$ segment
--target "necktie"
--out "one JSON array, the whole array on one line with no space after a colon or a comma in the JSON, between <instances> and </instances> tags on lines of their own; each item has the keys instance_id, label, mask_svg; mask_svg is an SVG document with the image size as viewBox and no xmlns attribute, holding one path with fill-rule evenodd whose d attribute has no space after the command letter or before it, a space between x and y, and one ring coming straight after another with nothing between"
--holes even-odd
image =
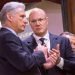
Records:
<instances>
[{"instance_id":1,"label":"necktie","mask_svg":"<svg viewBox=\"0 0 75 75\"><path fill-rule=\"evenodd\" d=\"M40 70L42 74L42 75L46 75L47 73L45 69L44 69L41 65ZM41 45L44 45L45 44L44 40L46 39L44 38L40 38L39 40L41 41Z\"/></svg>"},{"instance_id":2,"label":"necktie","mask_svg":"<svg viewBox=\"0 0 75 75\"><path fill-rule=\"evenodd\" d=\"M40 38L39 40L41 41L41 45L42 45L46 44L44 42L45 38Z\"/></svg>"}]
</instances>

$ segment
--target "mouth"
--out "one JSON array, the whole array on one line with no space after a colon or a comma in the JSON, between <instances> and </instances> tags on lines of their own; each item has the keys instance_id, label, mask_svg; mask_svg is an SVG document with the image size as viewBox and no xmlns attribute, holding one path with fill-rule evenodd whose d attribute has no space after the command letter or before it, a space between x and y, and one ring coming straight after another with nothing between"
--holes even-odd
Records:
<instances>
[{"instance_id":1,"label":"mouth","mask_svg":"<svg viewBox=\"0 0 75 75\"><path fill-rule=\"evenodd\" d=\"M26 25L21 25L25 28Z\"/></svg>"},{"instance_id":2,"label":"mouth","mask_svg":"<svg viewBox=\"0 0 75 75\"><path fill-rule=\"evenodd\" d=\"M36 29L40 29L39 30L43 28L39 27L36 27Z\"/></svg>"}]
</instances>

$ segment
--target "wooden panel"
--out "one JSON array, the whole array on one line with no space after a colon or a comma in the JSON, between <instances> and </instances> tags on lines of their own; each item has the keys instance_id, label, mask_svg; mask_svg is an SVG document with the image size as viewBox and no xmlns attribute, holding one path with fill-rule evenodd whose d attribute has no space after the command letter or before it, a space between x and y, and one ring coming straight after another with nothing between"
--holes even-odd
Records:
<instances>
[{"instance_id":1,"label":"wooden panel","mask_svg":"<svg viewBox=\"0 0 75 75\"><path fill-rule=\"evenodd\" d=\"M62 1L62 6L63 18L63 23L65 31L67 31L71 32L75 34L75 0L62 0L63 2Z\"/></svg>"},{"instance_id":2,"label":"wooden panel","mask_svg":"<svg viewBox=\"0 0 75 75\"><path fill-rule=\"evenodd\" d=\"M72 24L70 25L72 25L71 29L74 34L75 32L75 0L70 0L71 2L70 1L71 5L71 10L70 10L72 17L71 15L72 20Z\"/></svg>"},{"instance_id":3,"label":"wooden panel","mask_svg":"<svg viewBox=\"0 0 75 75\"><path fill-rule=\"evenodd\" d=\"M61 5L61 0L47 0L50 1L57 3L60 3Z\"/></svg>"}]
</instances>

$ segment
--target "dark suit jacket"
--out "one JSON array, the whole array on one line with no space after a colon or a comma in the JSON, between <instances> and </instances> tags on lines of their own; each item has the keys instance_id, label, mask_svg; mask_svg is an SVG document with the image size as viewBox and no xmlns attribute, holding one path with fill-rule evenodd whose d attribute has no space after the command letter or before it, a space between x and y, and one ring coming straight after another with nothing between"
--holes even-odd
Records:
<instances>
[{"instance_id":1,"label":"dark suit jacket","mask_svg":"<svg viewBox=\"0 0 75 75\"><path fill-rule=\"evenodd\" d=\"M50 45L51 49L56 47L57 44L60 44L60 52L61 56L64 60L64 64L63 69L58 68L60 67L54 66L54 67L50 69L45 71L47 73L42 72L45 73L42 75L66 75L66 72L70 74L71 75L75 75L74 73L75 65L75 55L73 54L71 46L69 40L67 38L55 35L51 34L50 35L50 43L51 47ZM31 52L33 52L32 49L35 49L37 45L37 44L32 34L30 37L29 37L25 40L24 41L29 48L31 48Z\"/></svg>"},{"instance_id":2,"label":"dark suit jacket","mask_svg":"<svg viewBox=\"0 0 75 75\"><path fill-rule=\"evenodd\" d=\"M4 28L1 28L0 31L0 75L40 75L40 72L38 66L41 66L45 61L44 54L43 53L39 51L40 52L35 52L31 54L30 50L28 50L30 49L26 47L24 43L22 43L22 41L15 35L10 31Z\"/></svg>"}]
</instances>

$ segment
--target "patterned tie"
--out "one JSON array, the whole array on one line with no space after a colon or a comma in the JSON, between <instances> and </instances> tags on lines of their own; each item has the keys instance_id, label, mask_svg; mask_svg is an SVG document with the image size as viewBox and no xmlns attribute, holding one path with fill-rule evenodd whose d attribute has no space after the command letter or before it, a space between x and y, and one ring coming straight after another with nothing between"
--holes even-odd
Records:
<instances>
[{"instance_id":1,"label":"patterned tie","mask_svg":"<svg viewBox=\"0 0 75 75\"><path fill-rule=\"evenodd\" d=\"M45 38L40 38L39 40L41 41L41 45L42 45L46 44L44 42Z\"/></svg>"}]
</instances>

